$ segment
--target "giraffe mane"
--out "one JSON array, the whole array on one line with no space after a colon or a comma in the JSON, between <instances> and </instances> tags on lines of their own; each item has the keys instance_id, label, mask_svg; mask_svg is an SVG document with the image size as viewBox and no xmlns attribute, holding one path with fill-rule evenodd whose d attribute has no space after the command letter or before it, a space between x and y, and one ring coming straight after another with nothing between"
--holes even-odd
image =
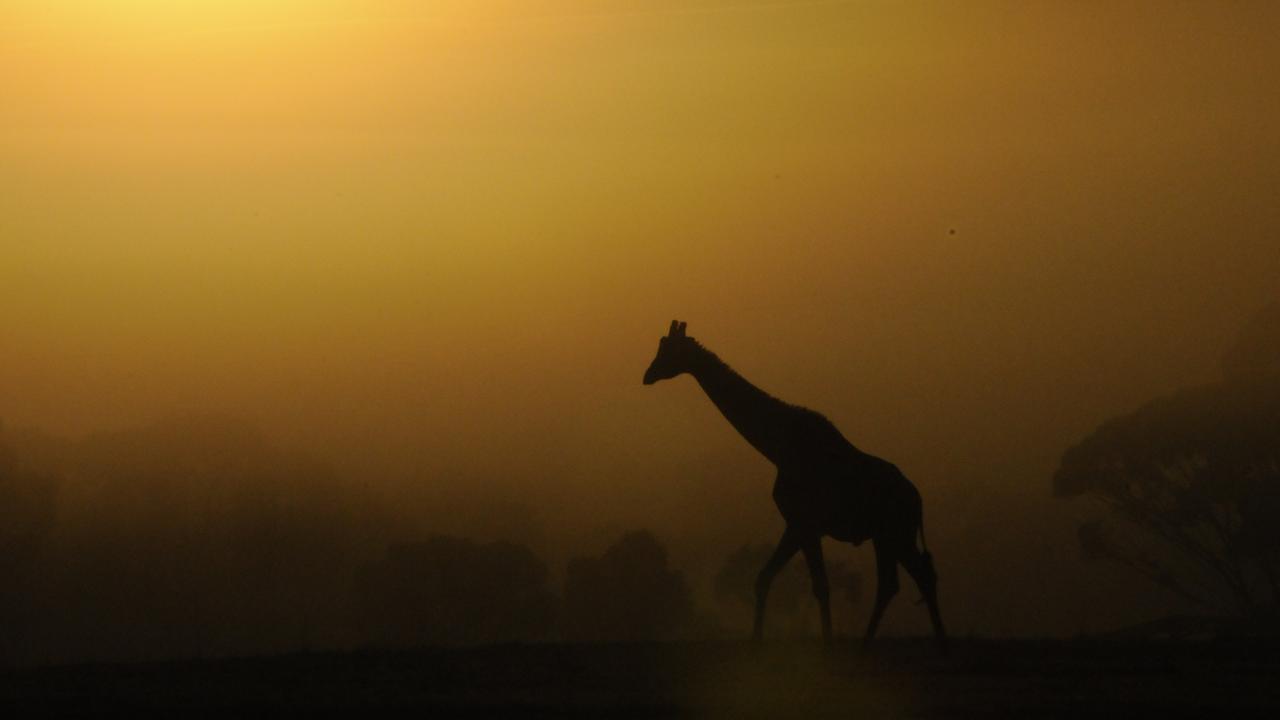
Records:
<instances>
[{"instance_id":1,"label":"giraffe mane","mask_svg":"<svg viewBox=\"0 0 1280 720\"><path fill-rule=\"evenodd\" d=\"M781 399L761 388L748 380L728 363L721 358L713 351L707 348L696 339L689 337L688 339L697 352L701 354L705 361L737 377L764 397L788 409L818 416L825 420L825 416L818 412L809 408L791 403Z\"/></svg>"}]
</instances>

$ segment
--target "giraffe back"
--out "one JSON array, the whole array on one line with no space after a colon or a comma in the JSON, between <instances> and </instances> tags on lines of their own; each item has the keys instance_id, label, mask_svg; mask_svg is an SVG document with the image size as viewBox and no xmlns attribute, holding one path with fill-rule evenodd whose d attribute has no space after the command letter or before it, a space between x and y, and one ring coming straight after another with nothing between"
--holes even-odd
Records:
<instances>
[{"instance_id":1,"label":"giraffe back","mask_svg":"<svg viewBox=\"0 0 1280 720\"><path fill-rule=\"evenodd\" d=\"M905 537L912 537L919 525L921 501L917 489L895 464L860 450L847 441L825 417L810 411L809 418L797 419L791 451L780 465L773 495L776 505L790 527L855 543L887 534L900 533Z\"/></svg>"}]
</instances>

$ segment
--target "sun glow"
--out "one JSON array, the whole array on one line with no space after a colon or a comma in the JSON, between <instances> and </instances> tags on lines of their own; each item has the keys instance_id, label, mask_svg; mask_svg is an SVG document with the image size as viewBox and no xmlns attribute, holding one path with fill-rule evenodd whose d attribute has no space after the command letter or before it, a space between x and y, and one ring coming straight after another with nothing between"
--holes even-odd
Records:
<instances>
[{"instance_id":1,"label":"sun glow","mask_svg":"<svg viewBox=\"0 0 1280 720\"><path fill-rule=\"evenodd\" d=\"M8 4L8 12L30 22L82 23L99 25L105 23L144 25L150 24L197 25L208 23L250 24L267 20L278 21L292 18L304 21L324 17L336 17L359 4L329 0L108 0L21 0Z\"/></svg>"},{"instance_id":2,"label":"sun glow","mask_svg":"<svg viewBox=\"0 0 1280 720\"><path fill-rule=\"evenodd\" d=\"M339 128L379 110L371 97L401 79L378 49L392 42L393 23L375 14L351 12L351 3L256 0L120 0L111 3L83 2L28 3L9 13L0 42L0 85L9 101L0 113L0 125L33 132L33 142L53 135L72 144L94 134L107 134L118 140L99 149L120 148L133 135L147 134L152 149L176 138L197 135L227 137L276 132L298 137Z\"/></svg>"},{"instance_id":3,"label":"sun glow","mask_svg":"<svg viewBox=\"0 0 1280 720\"><path fill-rule=\"evenodd\" d=\"M389 438L455 436L459 468L486 454L491 419L561 433L512 441L523 474L534 456L555 477L561 451L581 464L570 481L593 493L601 476L638 490L671 473L642 462L622 478L610 458L633 456L632 428L665 426L629 415L639 398L636 365L649 351L654 317L685 316L775 392L861 423L918 446L917 464L944 478L950 458L914 421L939 407L992 412L1035 428L1059 378L1074 376L1089 356L1059 348L1122 345L1127 334L1104 335L1092 318L1115 318L1114 328L1138 326L1161 288L1180 286L1170 303L1233 288L1242 307L1250 288L1275 285L1256 228L1272 227L1276 138L1258 118L1276 113L1265 70L1276 65L1268 25L1190 5L1153 27L1134 9L1048 4L1014 12L1006 6L716 0L9 0L0 9L0 419L73 432L154 417L175 406L230 408L327 444L379 428ZM989 457L1005 457L1005 433L950 436L960 455L989 442ZM825 347L798 366L794 347L769 344L778 336ZM1235 309L1224 303L1204 327L1230 327ZM583 441L615 448L580 460ZM983 384L995 373L1010 382L1007 395Z\"/></svg>"}]
</instances>

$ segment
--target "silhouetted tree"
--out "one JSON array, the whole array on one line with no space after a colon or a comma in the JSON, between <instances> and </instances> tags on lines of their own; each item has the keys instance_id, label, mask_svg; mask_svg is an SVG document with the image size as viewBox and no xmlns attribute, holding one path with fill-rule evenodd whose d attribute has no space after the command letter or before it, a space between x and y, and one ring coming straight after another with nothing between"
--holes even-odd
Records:
<instances>
[{"instance_id":1,"label":"silhouetted tree","mask_svg":"<svg viewBox=\"0 0 1280 720\"><path fill-rule=\"evenodd\" d=\"M358 582L356 610L364 615L364 625L372 631L375 641L385 644L454 644L545 639L550 635L555 615L556 600L547 587L548 570L529 548L509 542L480 543L450 536L433 536L423 541L392 545L383 560L366 569Z\"/></svg>"},{"instance_id":2,"label":"silhouetted tree","mask_svg":"<svg viewBox=\"0 0 1280 720\"><path fill-rule=\"evenodd\" d=\"M695 620L692 596L683 574L668 567L667 551L650 532L642 530L628 533L610 546L600 558L578 557L568 563L563 602L565 635L576 641L634 641L670 638L687 629Z\"/></svg>"},{"instance_id":3,"label":"silhouetted tree","mask_svg":"<svg viewBox=\"0 0 1280 720\"><path fill-rule=\"evenodd\" d=\"M1108 518L1083 523L1078 532L1085 557L1113 560L1129 567L1186 598L1215 609L1229 609L1249 617L1274 614L1280 606L1280 305L1270 307L1249 325L1223 361L1224 381L1162 397L1127 415L1110 420L1065 453L1054 479L1054 493L1061 497L1087 496L1098 499L1112 511Z\"/></svg>"},{"instance_id":4,"label":"silhouetted tree","mask_svg":"<svg viewBox=\"0 0 1280 720\"><path fill-rule=\"evenodd\" d=\"M755 602L755 582L760 570L773 553L773 546L766 544L748 545L740 547L729 555L714 577L713 590L716 599L726 605L750 611ZM817 619L809 603L815 602L810 578L803 563L797 561L789 564L775 579L770 592L770 605L777 613L804 627L809 625L808 620ZM836 598L852 606L862 598L863 579L860 573L828 558L828 577Z\"/></svg>"}]
</instances>

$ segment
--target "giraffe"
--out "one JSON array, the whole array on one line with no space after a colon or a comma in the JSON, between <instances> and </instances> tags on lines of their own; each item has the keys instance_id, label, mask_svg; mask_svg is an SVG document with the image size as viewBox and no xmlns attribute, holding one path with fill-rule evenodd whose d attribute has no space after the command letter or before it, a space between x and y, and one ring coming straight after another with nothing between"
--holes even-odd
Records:
<instances>
[{"instance_id":1,"label":"giraffe","mask_svg":"<svg viewBox=\"0 0 1280 720\"><path fill-rule=\"evenodd\" d=\"M809 409L785 403L753 385L686 333L687 324L673 320L667 335L660 339L658 353L644 374L643 383L648 385L686 373L691 374L712 402L744 439L778 468L772 497L787 525L774 552L758 575L752 639L762 639L767 594L774 577L798 551L807 562L813 592L819 605L824 643L832 640L829 589L821 543L824 536L858 545L869 539L874 545L877 569L877 595L863 641L867 645L874 637L885 609L899 589L898 564L914 579L928 608L938 646L945 655L948 644L937 601L936 574L924 540L921 497L915 487L895 465L855 448L826 417ZM916 547L917 533L923 549Z\"/></svg>"}]
</instances>

